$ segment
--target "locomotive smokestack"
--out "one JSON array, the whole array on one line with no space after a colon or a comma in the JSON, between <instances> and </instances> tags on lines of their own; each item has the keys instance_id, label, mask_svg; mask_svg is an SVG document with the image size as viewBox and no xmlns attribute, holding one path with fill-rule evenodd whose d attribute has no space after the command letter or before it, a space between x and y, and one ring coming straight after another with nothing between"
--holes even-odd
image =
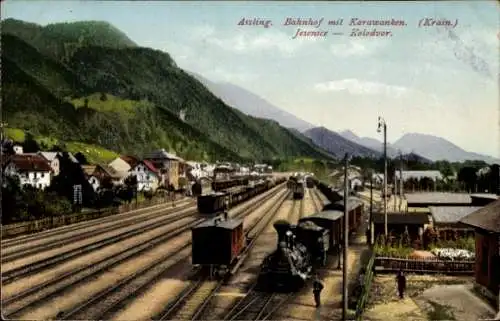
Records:
<instances>
[{"instance_id":1,"label":"locomotive smokestack","mask_svg":"<svg viewBox=\"0 0 500 321\"><path fill-rule=\"evenodd\" d=\"M286 232L290 230L290 224L288 221L284 220L277 220L273 225L277 232L278 238L278 247L281 242L289 243L287 241L287 237Z\"/></svg>"}]
</instances>

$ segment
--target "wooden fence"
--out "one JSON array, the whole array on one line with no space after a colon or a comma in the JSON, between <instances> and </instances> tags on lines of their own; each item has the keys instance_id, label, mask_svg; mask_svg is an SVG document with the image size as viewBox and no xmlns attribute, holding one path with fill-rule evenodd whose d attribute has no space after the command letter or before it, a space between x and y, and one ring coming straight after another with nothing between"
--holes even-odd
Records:
<instances>
[{"instance_id":1,"label":"wooden fence","mask_svg":"<svg viewBox=\"0 0 500 321\"><path fill-rule=\"evenodd\" d=\"M16 223L6 225L2 225L2 238L13 237L20 235L34 233L67 225L117 214L153 206L161 204L166 202L165 198L155 198L157 199L146 200L136 205L134 202L116 207L64 215L47 217L42 219L35 220Z\"/></svg>"},{"instance_id":2,"label":"wooden fence","mask_svg":"<svg viewBox=\"0 0 500 321\"><path fill-rule=\"evenodd\" d=\"M361 321L365 306L370 294L372 280L374 275L373 271L373 267L375 263L375 252L372 252L372 254L366 268L365 274L363 278L364 285L363 285L361 294L358 299L356 307L356 311L355 320Z\"/></svg>"},{"instance_id":3,"label":"wooden fence","mask_svg":"<svg viewBox=\"0 0 500 321\"><path fill-rule=\"evenodd\" d=\"M474 274L475 268L475 260L448 260L437 258L427 258L425 259L411 258L379 257L375 257L375 270L378 272L396 272L400 270L412 273L432 273L455 274Z\"/></svg>"}]
</instances>

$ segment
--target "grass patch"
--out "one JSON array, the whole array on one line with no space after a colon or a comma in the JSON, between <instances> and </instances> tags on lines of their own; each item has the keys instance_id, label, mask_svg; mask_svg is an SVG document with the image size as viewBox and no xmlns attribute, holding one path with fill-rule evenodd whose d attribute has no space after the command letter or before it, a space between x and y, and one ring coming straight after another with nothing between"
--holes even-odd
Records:
<instances>
[{"instance_id":1,"label":"grass patch","mask_svg":"<svg viewBox=\"0 0 500 321\"><path fill-rule=\"evenodd\" d=\"M22 129L14 128L5 128L4 131L5 136L15 142L19 142L20 143L24 142L25 138L25 133Z\"/></svg>"},{"instance_id":2,"label":"grass patch","mask_svg":"<svg viewBox=\"0 0 500 321\"><path fill-rule=\"evenodd\" d=\"M126 118L130 118L134 117L137 108L142 108L152 106L149 102L145 100L141 101L136 101L125 99L120 98L109 94L101 93L96 93L89 96L71 100L69 100L76 108L80 108L85 106L85 100L87 99L88 108L90 108L102 112L111 112L116 113Z\"/></svg>"},{"instance_id":3,"label":"grass patch","mask_svg":"<svg viewBox=\"0 0 500 321\"><path fill-rule=\"evenodd\" d=\"M427 316L429 320L456 320L450 307L431 301L427 302L431 305L431 309L427 312Z\"/></svg>"},{"instance_id":4,"label":"grass patch","mask_svg":"<svg viewBox=\"0 0 500 321\"><path fill-rule=\"evenodd\" d=\"M108 163L120 155L115 152L111 151L95 145L88 144L77 142L67 142L66 147L67 151L73 153L81 152L86 158L90 163Z\"/></svg>"}]
</instances>

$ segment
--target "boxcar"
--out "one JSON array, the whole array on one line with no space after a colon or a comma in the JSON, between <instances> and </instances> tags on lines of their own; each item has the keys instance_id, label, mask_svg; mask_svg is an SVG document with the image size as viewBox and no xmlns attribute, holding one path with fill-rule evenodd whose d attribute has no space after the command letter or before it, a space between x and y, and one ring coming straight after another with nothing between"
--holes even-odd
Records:
<instances>
[{"instance_id":1,"label":"boxcar","mask_svg":"<svg viewBox=\"0 0 500 321\"><path fill-rule=\"evenodd\" d=\"M199 213L206 214L211 214L219 211L224 210L226 198L228 197L227 193L223 192L217 192L209 194L203 195L198 196L197 201L197 205Z\"/></svg>"},{"instance_id":2,"label":"boxcar","mask_svg":"<svg viewBox=\"0 0 500 321\"><path fill-rule=\"evenodd\" d=\"M359 198L353 197L348 197L347 204L347 208L349 216L349 232L355 232L358 228L362 222L361 222L364 211L364 204ZM334 210L344 212L344 202L345 201L341 200L336 202L327 204L323 207L323 211Z\"/></svg>"},{"instance_id":3,"label":"boxcar","mask_svg":"<svg viewBox=\"0 0 500 321\"><path fill-rule=\"evenodd\" d=\"M330 252L336 252L339 248L342 238L342 224L343 212L335 210L329 210L327 211L323 211L300 219L298 223L311 222L323 228L328 231L329 241L329 248Z\"/></svg>"},{"instance_id":4,"label":"boxcar","mask_svg":"<svg viewBox=\"0 0 500 321\"><path fill-rule=\"evenodd\" d=\"M303 199L304 195L304 183L301 181L299 181L294 185L293 190L293 198L296 199Z\"/></svg>"},{"instance_id":5,"label":"boxcar","mask_svg":"<svg viewBox=\"0 0 500 321\"><path fill-rule=\"evenodd\" d=\"M220 216L206 221L192 228L192 265L210 266L218 270L222 268L229 268L244 248L246 241L243 228L243 220L239 219L225 219Z\"/></svg>"}]
</instances>

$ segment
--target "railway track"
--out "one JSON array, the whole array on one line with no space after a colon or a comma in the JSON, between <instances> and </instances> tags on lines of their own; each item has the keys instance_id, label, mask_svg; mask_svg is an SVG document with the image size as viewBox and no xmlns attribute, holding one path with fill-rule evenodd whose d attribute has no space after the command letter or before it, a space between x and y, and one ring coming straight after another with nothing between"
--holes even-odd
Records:
<instances>
[{"instance_id":1,"label":"railway track","mask_svg":"<svg viewBox=\"0 0 500 321\"><path fill-rule=\"evenodd\" d=\"M170 202L153 206L134 210L119 214L112 215L87 221L81 222L44 231L33 234L21 236L4 240L2 240L0 246L3 253L7 248L25 244L29 242L34 242L48 238L52 236L61 235L99 225L103 225L117 221L124 222L128 220L126 219L141 217L144 215L149 215L151 211L156 212L172 209ZM187 198L185 198L178 201L176 209L182 208L186 204L196 205L196 202Z\"/></svg>"},{"instance_id":2,"label":"railway track","mask_svg":"<svg viewBox=\"0 0 500 321\"><path fill-rule=\"evenodd\" d=\"M90 300L86 301L70 310L65 313L62 318L67 320L82 319L106 319L111 315L118 310L134 295L150 286L155 280L176 263L189 257L191 253L190 245L191 241L182 244L182 245L172 253L170 252L156 259L151 263L118 282L118 283L101 291L93 296ZM204 221L204 218L200 218L196 222L190 223L180 229L176 229L175 235L167 236L162 240L156 239L140 252L129 253L128 258L134 257L154 246L166 242L172 238L188 232L190 228ZM244 213L250 212L262 204L255 202L258 204L251 204L240 211L236 216L240 216ZM275 196L280 190L278 189L263 198L265 200ZM106 270L110 268L110 263L104 263L100 271ZM111 264L115 265L123 263L125 259ZM96 274L87 272L86 278ZM117 260L113 256L110 260ZM80 279L79 282L84 281L84 279Z\"/></svg>"},{"instance_id":3,"label":"railway track","mask_svg":"<svg viewBox=\"0 0 500 321\"><path fill-rule=\"evenodd\" d=\"M196 214L197 210L187 210L187 212L176 213L161 220L138 227L135 227L130 230L111 236L105 238L92 243L83 245L63 252L35 262L6 271L2 272L2 285L13 283L16 279L33 274L53 266L105 247L146 232L159 228L182 219L187 218ZM70 244L73 240L71 239L62 243L64 245Z\"/></svg>"},{"instance_id":4,"label":"railway track","mask_svg":"<svg viewBox=\"0 0 500 321\"><path fill-rule=\"evenodd\" d=\"M209 304L212 299L224 284L226 280L214 281L208 281L208 279L202 277L193 282L187 287L176 297L165 311L160 315L159 320L198 320L203 319ZM270 222L276 215L291 192L287 191L279 199L276 203L272 204L267 208L268 214L260 217L252 226L247 229L246 234L249 243L231 271L230 276L234 275L245 260L250 251L253 247L258 237L266 228Z\"/></svg>"},{"instance_id":5,"label":"railway track","mask_svg":"<svg viewBox=\"0 0 500 321\"><path fill-rule=\"evenodd\" d=\"M90 280L95 279L98 275L106 272L110 269L138 256L157 246L183 234L189 232L190 228L202 222L206 219L193 217L192 219L180 226L174 227L157 236L151 240L123 250L90 265L73 270L6 298L2 298L3 314L9 318L14 318L30 308L41 305L49 299L55 297L76 286ZM101 316L111 313L121 304L136 292L142 290L149 285L162 273L180 260L187 258L190 254L190 242L186 242L174 250L160 257L147 266L141 269L114 285L103 290L70 311L66 312L63 317L67 319L86 319L97 319ZM263 199L269 199L278 192L279 188L268 195L264 195ZM251 204L246 206L243 210L252 208ZM179 220L179 213L176 217L171 219ZM34 269L30 273L37 273Z\"/></svg>"},{"instance_id":6,"label":"railway track","mask_svg":"<svg viewBox=\"0 0 500 321\"><path fill-rule=\"evenodd\" d=\"M186 204L179 207L171 209L167 211L164 209L157 210L144 216L134 218L124 221L120 221L114 224L100 228L98 227L94 228L90 231L81 233L68 237L64 237L54 240L49 240L38 244L25 246L24 249L17 249L17 247L10 251L2 250L2 263L4 264L27 256L56 248L60 248L73 243L84 240L115 230L132 226L139 223L149 221L162 217L166 220L162 220L158 223L167 224L172 220L181 219L196 212L196 207L190 204ZM186 209L191 209L190 213L178 213ZM154 228L158 224L150 224Z\"/></svg>"},{"instance_id":7,"label":"railway track","mask_svg":"<svg viewBox=\"0 0 500 321\"><path fill-rule=\"evenodd\" d=\"M248 292L245 297L240 300L226 315L224 321L243 320L268 320L276 310L280 308L293 294L274 293L255 291L255 284Z\"/></svg>"}]
</instances>

